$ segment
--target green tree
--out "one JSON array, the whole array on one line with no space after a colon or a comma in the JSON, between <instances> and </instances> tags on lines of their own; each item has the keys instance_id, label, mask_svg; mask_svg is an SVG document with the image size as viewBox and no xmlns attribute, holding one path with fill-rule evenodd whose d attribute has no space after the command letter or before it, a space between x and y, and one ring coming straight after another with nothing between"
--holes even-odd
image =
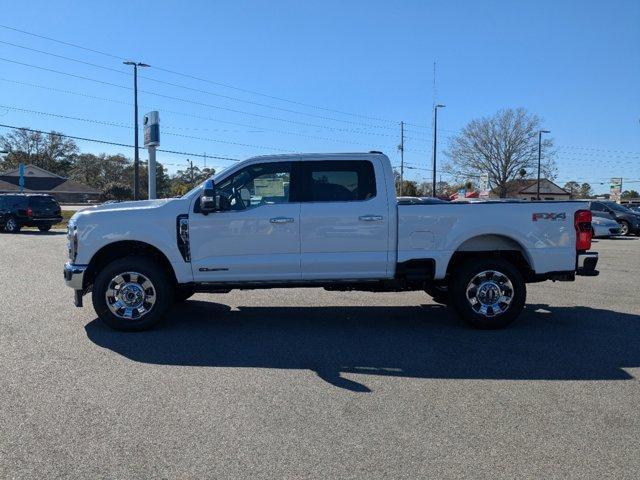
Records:
<instances>
[{"instance_id":1,"label":"green tree","mask_svg":"<svg viewBox=\"0 0 640 480\"><path fill-rule=\"evenodd\" d=\"M131 187L122 183L117 183L113 182L106 185L103 191L102 198L104 201L111 200L116 200L120 201L125 200L133 200L133 191Z\"/></svg>"},{"instance_id":2,"label":"green tree","mask_svg":"<svg viewBox=\"0 0 640 480\"><path fill-rule=\"evenodd\" d=\"M0 148L9 152L0 163L0 171L17 168L20 163L32 164L58 175L66 176L72 165L74 157L78 152L78 148L74 141L63 136L59 133L54 131L44 134L23 129L16 129L0 137Z\"/></svg>"},{"instance_id":3,"label":"green tree","mask_svg":"<svg viewBox=\"0 0 640 480\"><path fill-rule=\"evenodd\" d=\"M621 194L621 198L626 199L632 199L639 198L640 196L640 194L635 190L626 190Z\"/></svg>"},{"instance_id":4,"label":"green tree","mask_svg":"<svg viewBox=\"0 0 640 480\"><path fill-rule=\"evenodd\" d=\"M591 198L593 195L593 191L591 186L589 183L585 182L580 187L580 198Z\"/></svg>"}]
</instances>

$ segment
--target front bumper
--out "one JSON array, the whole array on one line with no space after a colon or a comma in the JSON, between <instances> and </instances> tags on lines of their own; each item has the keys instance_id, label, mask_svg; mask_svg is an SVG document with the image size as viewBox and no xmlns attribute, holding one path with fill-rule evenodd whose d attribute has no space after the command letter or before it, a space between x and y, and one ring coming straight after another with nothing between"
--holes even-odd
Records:
<instances>
[{"instance_id":1,"label":"front bumper","mask_svg":"<svg viewBox=\"0 0 640 480\"><path fill-rule=\"evenodd\" d=\"M87 265L79 265L68 262L64 266L64 279L67 286L77 291L83 291L83 286L84 274L87 268Z\"/></svg>"},{"instance_id":2,"label":"front bumper","mask_svg":"<svg viewBox=\"0 0 640 480\"><path fill-rule=\"evenodd\" d=\"M598 260L598 252L581 252L577 254L576 274L582 276L595 276L599 275L599 271L596 268Z\"/></svg>"}]
</instances>

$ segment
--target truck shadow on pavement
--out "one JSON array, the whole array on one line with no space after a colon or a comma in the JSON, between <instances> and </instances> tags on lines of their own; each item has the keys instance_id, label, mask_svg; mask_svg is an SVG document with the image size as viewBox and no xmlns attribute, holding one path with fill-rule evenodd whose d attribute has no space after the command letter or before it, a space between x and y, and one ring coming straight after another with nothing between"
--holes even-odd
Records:
<instances>
[{"instance_id":1,"label":"truck shadow on pavement","mask_svg":"<svg viewBox=\"0 0 640 480\"><path fill-rule=\"evenodd\" d=\"M625 380L634 378L622 368L640 367L640 315L583 307L551 307L539 304L528 305L521 317L511 328L498 331L476 331L465 326L445 307L434 305L397 307L243 307L233 310L226 305L192 300L175 307L163 324L150 331L139 333L123 333L111 330L96 318L85 327L88 338L96 344L138 362L162 365L309 369L334 386L357 392L371 392L367 386L342 376L346 373L435 379L576 380Z\"/></svg>"}]
</instances>

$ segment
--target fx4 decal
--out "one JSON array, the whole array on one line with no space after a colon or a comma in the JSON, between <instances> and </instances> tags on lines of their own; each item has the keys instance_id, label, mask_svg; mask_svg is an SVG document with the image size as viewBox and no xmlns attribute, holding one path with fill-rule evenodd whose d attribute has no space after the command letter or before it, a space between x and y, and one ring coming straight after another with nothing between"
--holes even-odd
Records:
<instances>
[{"instance_id":1,"label":"fx4 decal","mask_svg":"<svg viewBox=\"0 0 640 480\"><path fill-rule=\"evenodd\" d=\"M564 212L555 213L551 212L552 213L533 213L532 216L532 221L546 220L550 220L554 221L559 220L566 220L566 213Z\"/></svg>"}]
</instances>

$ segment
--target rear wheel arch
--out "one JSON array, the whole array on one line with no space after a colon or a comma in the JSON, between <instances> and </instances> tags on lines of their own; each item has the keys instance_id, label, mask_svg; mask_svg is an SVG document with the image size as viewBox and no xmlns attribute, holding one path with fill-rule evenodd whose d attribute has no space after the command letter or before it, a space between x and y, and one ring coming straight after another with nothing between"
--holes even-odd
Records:
<instances>
[{"instance_id":1,"label":"rear wheel arch","mask_svg":"<svg viewBox=\"0 0 640 480\"><path fill-rule=\"evenodd\" d=\"M115 260L131 256L141 256L150 258L165 270L169 277L176 286L178 282L172 264L163 252L156 247L148 243L139 241L126 240L112 243L106 245L97 251L92 257L86 269L83 281L83 286L85 290L91 285L102 268Z\"/></svg>"},{"instance_id":2,"label":"rear wheel arch","mask_svg":"<svg viewBox=\"0 0 640 480\"><path fill-rule=\"evenodd\" d=\"M511 263L518 269L525 279L533 275L534 271L533 263L528 253L520 243L507 235L484 234L473 237L466 240L459 245L449 260L446 272L447 276L450 276L452 272L466 262L472 259L487 258L501 258Z\"/></svg>"}]
</instances>

